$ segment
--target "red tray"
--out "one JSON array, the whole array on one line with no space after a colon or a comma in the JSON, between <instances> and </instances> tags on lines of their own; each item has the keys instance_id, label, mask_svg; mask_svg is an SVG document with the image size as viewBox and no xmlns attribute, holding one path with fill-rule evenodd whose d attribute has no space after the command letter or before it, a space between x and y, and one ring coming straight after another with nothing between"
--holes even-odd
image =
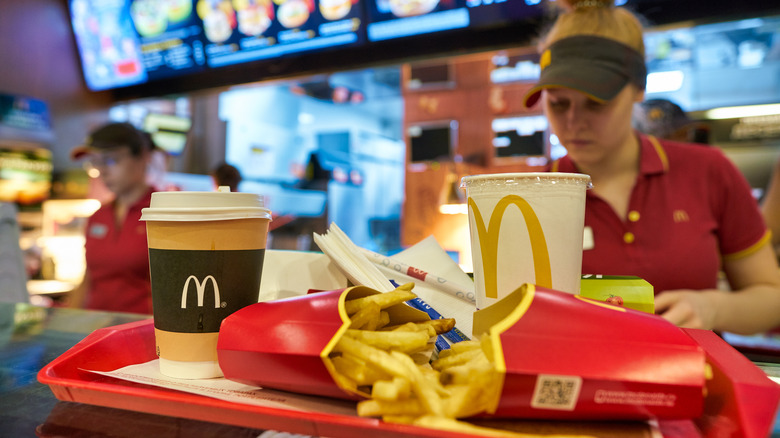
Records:
<instances>
[{"instance_id":1,"label":"red tray","mask_svg":"<svg viewBox=\"0 0 780 438\"><path fill-rule=\"evenodd\" d=\"M88 404L259 429L272 429L315 436L357 438L362 438L370 434L372 438L419 437L441 438L443 431L387 422L372 418L248 405L117 379L86 371L111 371L129 365L147 362L156 358L153 325L151 319L97 330L41 370L38 375L39 382L49 385L57 399ZM525 421L491 421L479 421L480 425L504 428L527 433L539 432L550 433L587 433L595 437L630 436L648 436L648 426L642 423L564 423ZM678 438L703 436L693 421L661 422L661 430L664 436ZM458 438L475 437L465 433L446 432L449 437Z\"/></svg>"}]
</instances>

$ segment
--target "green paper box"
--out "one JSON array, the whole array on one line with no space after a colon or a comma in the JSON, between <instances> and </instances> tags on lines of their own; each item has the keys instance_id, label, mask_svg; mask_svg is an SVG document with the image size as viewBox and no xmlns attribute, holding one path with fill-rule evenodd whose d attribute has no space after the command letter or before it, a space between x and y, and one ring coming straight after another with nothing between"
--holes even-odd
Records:
<instances>
[{"instance_id":1,"label":"green paper box","mask_svg":"<svg viewBox=\"0 0 780 438\"><path fill-rule=\"evenodd\" d=\"M593 275L583 275L581 281L579 295L585 297L650 313L654 313L654 290L652 285L643 279L633 276Z\"/></svg>"}]
</instances>

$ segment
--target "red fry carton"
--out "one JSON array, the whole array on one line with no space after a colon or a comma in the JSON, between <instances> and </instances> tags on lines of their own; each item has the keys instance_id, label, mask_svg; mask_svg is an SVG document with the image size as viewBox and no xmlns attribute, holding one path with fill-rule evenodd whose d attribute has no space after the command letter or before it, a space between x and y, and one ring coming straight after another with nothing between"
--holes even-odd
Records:
<instances>
[{"instance_id":1,"label":"red fry carton","mask_svg":"<svg viewBox=\"0 0 780 438\"><path fill-rule=\"evenodd\" d=\"M773 426L780 402L780 386L768 378L766 374L743 355L725 342L711 330L683 329L686 333L705 349L708 362L713 370L713 377L707 383L708 392L704 404L704 414L694 421L705 438L718 438L726 436L736 438L762 438L771 435Z\"/></svg>"},{"instance_id":2,"label":"red fry carton","mask_svg":"<svg viewBox=\"0 0 780 438\"><path fill-rule=\"evenodd\" d=\"M344 307L345 300L381 293L363 286L349 288L254 304L239 310L223 320L219 334L217 350L219 364L226 378L244 383L294 392L357 400L365 395L348 391L337 386L329 355L334 346L351 324ZM390 317L390 325L430 320L427 314L402 303L385 309Z\"/></svg>"},{"instance_id":3,"label":"red fry carton","mask_svg":"<svg viewBox=\"0 0 780 438\"><path fill-rule=\"evenodd\" d=\"M574 295L525 284L504 299L474 314L474 336L489 333L492 339L493 360L499 371L504 373L503 387L494 417L575 419L603 419L694 418L701 415L703 407L705 376L707 368L703 349L682 330L658 316Z\"/></svg>"}]
</instances>

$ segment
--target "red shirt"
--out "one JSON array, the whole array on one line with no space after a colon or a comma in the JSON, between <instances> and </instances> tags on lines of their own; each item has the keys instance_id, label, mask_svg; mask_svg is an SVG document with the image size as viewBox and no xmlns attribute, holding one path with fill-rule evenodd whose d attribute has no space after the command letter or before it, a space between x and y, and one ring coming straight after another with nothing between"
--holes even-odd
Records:
<instances>
[{"instance_id":1,"label":"red shirt","mask_svg":"<svg viewBox=\"0 0 780 438\"><path fill-rule=\"evenodd\" d=\"M757 203L744 176L718 148L664 141L640 135L641 151L639 174L630 197L627 217L620 218L606 202L591 191L586 194L585 239L582 274L638 275L653 285L656 293L666 290L716 288L722 258L737 258L749 254L768 242L770 237ZM573 162L566 156L553 163L551 171L578 172Z\"/></svg>"},{"instance_id":2,"label":"red shirt","mask_svg":"<svg viewBox=\"0 0 780 438\"><path fill-rule=\"evenodd\" d=\"M141 209L149 206L153 190L150 188L146 195L130 207L121 227L116 226L113 203L105 204L91 216L87 223L85 244L87 272L90 280L90 289L87 293L86 308L146 314L152 314L151 284L150 280L148 250L145 223L140 221Z\"/></svg>"}]
</instances>

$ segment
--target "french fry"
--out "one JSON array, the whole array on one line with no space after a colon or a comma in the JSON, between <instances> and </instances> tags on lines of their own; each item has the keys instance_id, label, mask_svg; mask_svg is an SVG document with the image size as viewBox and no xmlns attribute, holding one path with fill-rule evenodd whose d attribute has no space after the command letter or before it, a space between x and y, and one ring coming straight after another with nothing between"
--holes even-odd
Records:
<instances>
[{"instance_id":1,"label":"french fry","mask_svg":"<svg viewBox=\"0 0 780 438\"><path fill-rule=\"evenodd\" d=\"M365 416L378 417L388 415L413 416L418 417L426 413L420 401L416 399L410 399L390 401L370 399L358 402L357 407L357 412L359 416Z\"/></svg>"},{"instance_id":2,"label":"french fry","mask_svg":"<svg viewBox=\"0 0 780 438\"><path fill-rule=\"evenodd\" d=\"M334 347L333 351L349 354L356 356L364 361L380 370L393 376L405 377L407 373L406 365L387 352L364 343L348 336L343 336Z\"/></svg>"},{"instance_id":3,"label":"french fry","mask_svg":"<svg viewBox=\"0 0 780 438\"><path fill-rule=\"evenodd\" d=\"M376 330L378 330L384 327L388 324L390 320L389 313L385 311L380 311L379 323L377 325Z\"/></svg>"},{"instance_id":4,"label":"french fry","mask_svg":"<svg viewBox=\"0 0 780 438\"><path fill-rule=\"evenodd\" d=\"M433 326L437 334L443 334L448 332L452 330L455 326L455 318L442 318L438 319L433 319L424 323Z\"/></svg>"},{"instance_id":5,"label":"french fry","mask_svg":"<svg viewBox=\"0 0 780 438\"><path fill-rule=\"evenodd\" d=\"M454 353L459 353L464 352L469 350L473 350L482 348L482 345L480 341L472 340L467 341L463 341L452 344L450 350Z\"/></svg>"},{"instance_id":6,"label":"french fry","mask_svg":"<svg viewBox=\"0 0 780 438\"><path fill-rule=\"evenodd\" d=\"M443 416L444 410L440 397L436 389L431 384L426 384L427 380L412 359L408 356L396 351L393 351L389 354L400 362L407 370L413 391L420 401L426 412L438 416Z\"/></svg>"},{"instance_id":7,"label":"french fry","mask_svg":"<svg viewBox=\"0 0 780 438\"><path fill-rule=\"evenodd\" d=\"M403 324L390 327L387 327L383 330L390 331L413 332L425 332L430 337L436 336L435 329L431 326L418 324L411 322Z\"/></svg>"},{"instance_id":8,"label":"french fry","mask_svg":"<svg viewBox=\"0 0 780 438\"><path fill-rule=\"evenodd\" d=\"M463 341L452 344L449 349L445 349L438 352L438 358L441 359L449 356L453 354L456 354L464 352L468 350L478 349L481 348L481 342L474 340L470 340L468 341Z\"/></svg>"},{"instance_id":9,"label":"french fry","mask_svg":"<svg viewBox=\"0 0 780 438\"><path fill-rule=\"evenodd\" d=\"M441 371L440 380L444 385L457 385L468 384L471 380L471 374L474 370L474 367L469 364L462 364L447 368Z\"/></svg>"},{"instance_id":10,"label":"french fry","mask_svg":"<svg viewBox=\"0 0 780 438\"><path fill-rule=\"evenodd\" d=\"M419 365L418 363L418 368L422 374L424 378L428 380L428 385L431 385L437 392L440 396L444 397L449 395L449 391L441 384L440 379L440 372L439 372L431 367L427 362L425 365Z\"/></svg>"},{"instance_id":11,"label":"french fry","mask_svg":"<svg viewBox=\"0 0 780 438\"><path fill-rule=\"evenodd\" d=\"M359 390L357 382L351 378L347 375L341 372L337 372L339 373L335 373L333 377L335 382L342 388L351 391L355 391L355 392Z\"/></svg>"},{"instance_id":12,"label":"french fry","mask_svg":"<svg viewBox=\"0 0 780 438\"><path fill-rule=\"evenodd\" d=\"M411 282L393 291L345 301L345 309L352 323L333 348L330 357L340 385L346 389L358 390L372 398L358 402L357 411L360 416L380 417L385 421L414 424L443 429L463 428L465 424L455 420L485 412L493 412L499 399L503 379L489 359L492 355L492 346L488 337L482 339L455 343L448 349L440 351L437 360L431 362L432 343L437 336L453 329L456 321L450 318L419 322L411 322L390 326L387 308L415 298Z\"/></svg>"},{"instance_id":13,"label":"french fry","mask_svg":"<svg viewBox=\"0 0 780 438\"><path fill-rule=\"evenodd\" d=\"M389 307L412 299L417 297L417 295L411 292L412 283L400 286L392 291L377 294L351 300L345 301L345 311L350 316L354 314L368 303L371 302L378 304L381 309L385 309Z\"/></svg>"},{"instance_id":14,"label":"french fry","mask_svg":"<svg viewBox=\"0 0 780 438\"><path fill-rule=\"evenodd\" d=\"M373 330L377 327L380 317L381 310L378 304L374 302L369 302L352 315L350 319L351 320L350 329L360 329L364 327L369 330Z\"/></svg>"},{"instance_id":15,"label":"french fry","mask_svg":"<svg viewBox=\"0 0 780 438\"><path fill-rule=\"evenodd\" d=\"M403 399L407 399L411 392L411 385L409 380L404 378L396 377L391 380L382 380L378 381L373 384L371 394L372 398L379 400L384 400L389 401Z\"/></svg>"},{"instance_id":16,"label":"french fry","mask_svg":"<svg viewBox=\"0 0 780 438\"><path fill-rule=\"evenodd\" d=\"M427 321L417 322L410 322L400 325L384 328L387 330L405 330L409 331L416 330L426 331L431 332L427 327L432 327L435 334L442 334L451 331L455 326L455 322L454 318L442 318Z\"/></svg>"},{"instance_id":17,"label":"french fry","mask_svg":"<svg viewBox=\"0 0 780 438\"><path fill-rule=\"evenodd\" d=\"M447 388L449 392L449 396L445 400L445 416L449 418L458 418L464 416L463 414L469 410L470 405L473 405L473 400L471 400L472 390L473 386L468 384L462 384L460 385L449 385Z\"/></svg>"},{"instance_id":18,"label":"french fry","mask_svg":"<svg viewBox=\"0 0 780 438\"><path fill-rule=\"evenodd\" d=\"M365 343L384 350L396 350L410 353L426 348L429 338L426 333L420 332L384 332L376 331L354 330L350 329L344 334Z\"/></svg>"},{"instance_id":19,"label":"french fry","mask_svg":"<svg viewBox=\"0 0 780 438\"><path fill-rule=\"evenodd\" d=\"M431 363L433 369L440 370L465 363L484 353L480 350L468 350L461 353L454 353L438 359Z\"/></svg>"},{"instance_id":20,"label":"french fry","mask_svg":"<svg viewBox=\"0 0 780 438\"><path fill-rule=\"evenodd\" d=\"M407 415L383 415L382 417L383 421L387 422L405 424L413 424L418 417L419 416Z\"/></svg>"},{"instance_id":21,"label":"french fry","mask_svg":"<svg viewBox=\"0 0 780 438\"><path fill-rule=\"evenodd\" d=\"M389 374L379 370L375 367L370 367L363 361L352 355L344 354L344 355L333 357L332 362L334 366L339 373L355 382L359 386L371 385L377 381L392 378Z\"/></svg>"}]
</instances>

